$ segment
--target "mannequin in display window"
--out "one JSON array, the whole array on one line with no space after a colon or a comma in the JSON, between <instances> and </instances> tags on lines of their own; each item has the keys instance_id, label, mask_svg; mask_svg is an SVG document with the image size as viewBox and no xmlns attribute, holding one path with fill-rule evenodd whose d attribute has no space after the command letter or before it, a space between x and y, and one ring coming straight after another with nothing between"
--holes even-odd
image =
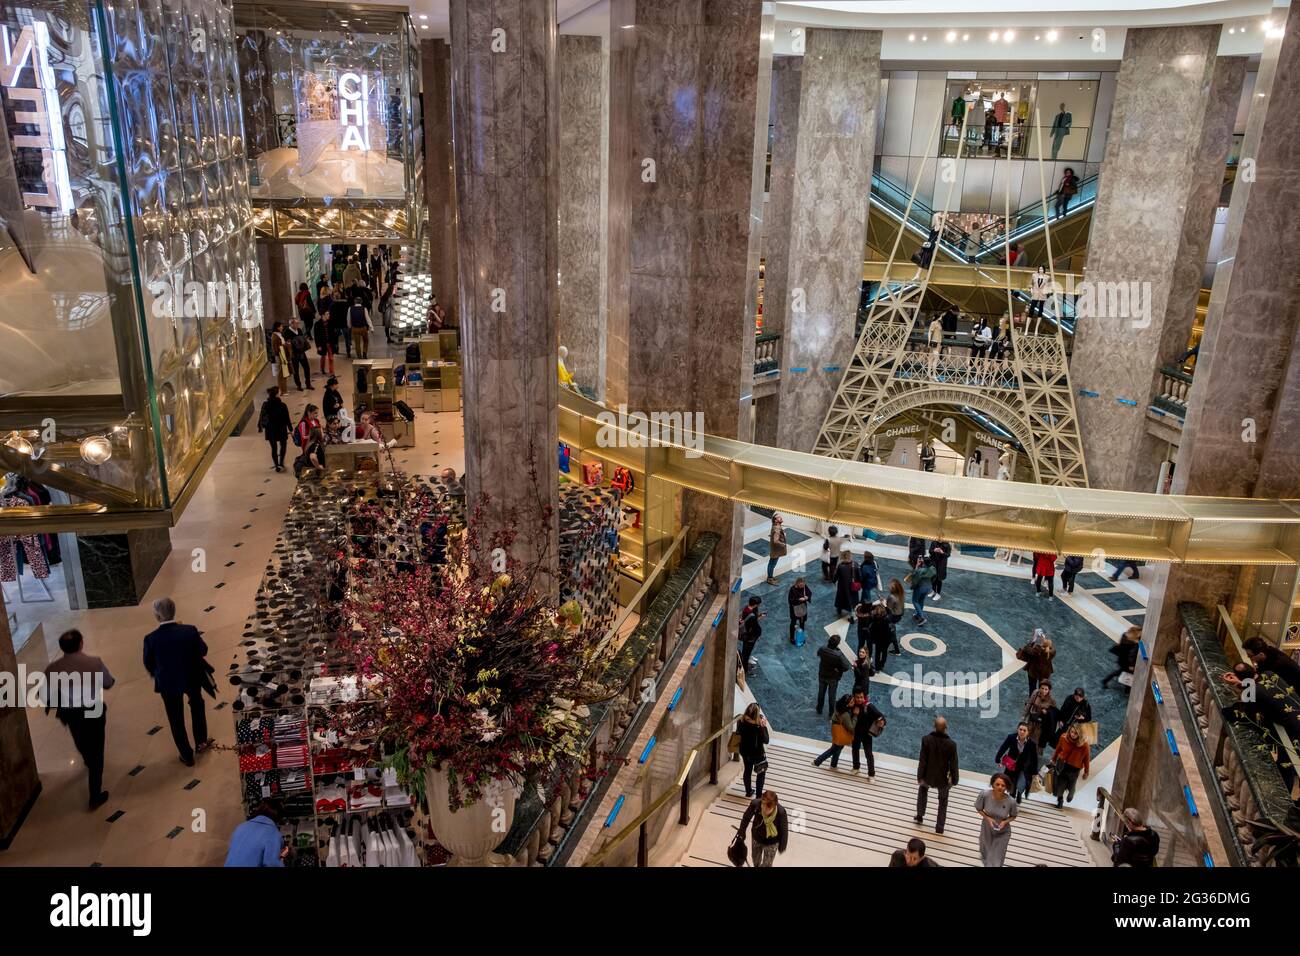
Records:
<instances>
[{"instance_id":1,"label":"mannequin in display window","mask_svg":"<svg viewBox=\"0 0 1300 956\"><path fill-rule=\"evenodd\" d=\"M566 361L569 353L567 347L561 345L558 350L558 370L559 384L564 387L576 388L574 376L567 370Z\"/></svg>"},{"instance_id":2,"label":"mannequin in display window","mask_svg":"<svg viewBox=\"0 0 1300 956\"><path fill-rule=\"evenodd\" d=\"M1069 134L1072 123L1072 114L1066 110L1066 104L1061 102L1059 111L1054 119L1051 129L1051 134L1053 142L1051 158L1056 161L1063 139Z\"/></svg>"}]
</instances>

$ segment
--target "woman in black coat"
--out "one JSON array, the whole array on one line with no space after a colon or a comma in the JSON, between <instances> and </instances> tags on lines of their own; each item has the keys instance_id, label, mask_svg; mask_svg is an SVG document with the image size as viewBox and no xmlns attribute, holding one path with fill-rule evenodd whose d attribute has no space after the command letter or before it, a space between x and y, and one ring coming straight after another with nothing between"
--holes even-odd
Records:
<instances>
[{"instance_id":1,"label":"woman in black coat","mask_svg":"<svg viewBox=\"0 0 1300 956\"><path fill-rule=\"evenodd\" d=\"M858 584L858 569L848 552L842 552L835 571L836 591L835 605L837 615L848 615L859 601L853 585Z\"/></svg>"},{"instance_id":2,"label":"woman in black coat","mask_svg":"<svg viewBox=\"0 0 1300 956\"><path fill-rule=\"evenodd\" d=\"M267 390L268 396L264 403L260 413L258 427L263 433L270 446L275 472L283 472L288 437L292 429L292 423L288 407L279 397L279 388L271 385Z\"/></svg>"},{"instance_id":3,"label":"woman in black coat","mask_svg":"<svg viewBox=\"0 0 1300 956\"><path fill-rule=\"evenodd\" d=\"M736 731L740 736L739 753L743 762L743 778L747 797L754 797L754 790L751 786L751 776L756 770L757 778L754 782L760 795L763 791L767 764L765 750L765 746L770 740L766 719L757 703L751 703L739 719L736 726Z\"/></svg>"},{"instance_id":4,"label":"woman in black coat","mask_svg":"<svg viewBox=\"0 0 1300 956\"><path fill-rule=\"evenodd\" d=\"M878 672L883 671L886 663L889 649L894 639L894 630L891 626L887 608L883 605L873 605L868 630L868 645L872 653L874 669Z\"/></svg>"},{"instance_id":5,"label":"woman in black coat","mask_svg":"<svg viewBox=\"0 0 1300 956\"><path fill-rule=\"evenodd\" d=\"M996 752L995 759L999 771L1005 774L1012 782L1010 791L1019 804L1024 794L1028 792L1030 779L1037 774L1039 766L1039 750L1029 733L1028 723L1020 722L1015 733L1009 734Z\"/></svg>"}]
</instances>

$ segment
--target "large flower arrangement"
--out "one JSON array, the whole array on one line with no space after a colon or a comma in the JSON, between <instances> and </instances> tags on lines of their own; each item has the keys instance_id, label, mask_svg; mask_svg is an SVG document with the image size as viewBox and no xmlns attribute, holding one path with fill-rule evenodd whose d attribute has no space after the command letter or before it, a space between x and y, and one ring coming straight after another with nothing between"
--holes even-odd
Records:
<instances>
[{"instance_id":1,"label":"large flower arrangement","mask_svg":"<svg viewBox=\"0 0 1300 956\"><path fill-rule=\"evenodd\" d=\"M437 541L432 563L369 562L353 576L344 606L345 634L341 639L383 714L381 737L396 754L392 761L404 785L424 797L424 771L437 768L448 772L452 810L475 803L502 780L518 785L564 769L581 757L586 703L608 696L591 678L601 670L600 634L583 626L576 603L557 608L538 564L526 567L507 557L514 534L501 532L482 542L478 533L483 507L480 503L463 529L449 534L445 515L416 516L412 526L422 527L426 541Z\"/></svg>"}]
</instances>

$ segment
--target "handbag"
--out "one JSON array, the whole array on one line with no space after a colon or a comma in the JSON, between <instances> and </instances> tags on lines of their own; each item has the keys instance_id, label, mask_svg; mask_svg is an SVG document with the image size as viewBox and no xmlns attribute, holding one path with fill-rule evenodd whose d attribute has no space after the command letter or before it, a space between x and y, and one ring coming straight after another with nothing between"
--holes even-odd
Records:
<instances>
[{"instance_id":1,"label":"handbag","mask_svg":"<svg viewBox=\"0 0 1300 956\"><path fill-rule=\"evenodd\" d=\"M741 734L737 731L733 731L727 743L727 751L731 754L738 754L740 749L741 741Z\"/></svg>"},{"instance_id":2,"label":"handbag","mask_svg":"<svg viewBox=\"0 0 1300 956\"><path fill-rule=\"evenodd\" d=\"M1099 730L1097 721L1083 722L1078 724L1081 738L1090 746L1095 746L1097 743Z\"/></svg>"},{"instance_id":3,"label":"handbag","mask_svg":"<svg viewBox=\"0 0 1300 956\"><path fill-rule=\"evenodd\" d=\"M886 726L886 718L882 716L875 721L870 727L868 732L872 738L879 737L883 732Z\"/></svg>"},{"instance_id":4,"label":"handbag","mask_svg":"<svg viewBox=\"0 0 1300 956\"><path fill-rule=\"evenodd\" d=\"M279 362L272 362L272 373L273 377L279 378L281 375L281 366Z\"/></svg>"},{"instance_id":5,"label":"handbag","mask_svg":"<svg viewBox=\"0 0 1300 956\"><path fill-rule=\"evenodd\" d=\"M1015 773L1017 760L1009 754L1007 754L1002 758L1001 763L1004 769L1011 773Z\"/></svg>"},{"instance_id":6,"label":"handbag","mask_svg":"<svg viewBox=\"0 0 1300 956\"><path fill-rule=\"evenodd\" d=\"M768 761L765 759L758 761L753 765L752 769L755 774L765 774L768 769Z\"/></svg>"},{"instance_id":7,"label":"handbag","mask_svg":"<svg viewBox=\"0 0 1300 956\"><path fill-rule=\"evenodd\" d=\"M838 746L844 746L851 745L853 741L853 733L837 721L832 724L832 744Z\"/></svg>"},{"instance_id":8,"label":"handbag","mask_svg":"<svg viewBox=\"0 0 1300 956\"><path fill-rule=\"evenodd\" d=\"M1117 679L1119 684L1126 687L1132 687L1134 682L1134 675L1130 672L1122 672Z\"/></svg>"},{"instance_id":9,"label":"handbag","mask_svg":"<svg viewBox=\"0 0 1300 956\"><path fill-rule=\"evenodd\" d=\"M745 863L748 852L746 843L743 832L737 827L736 834L728 848L727 853L728 858L733 865L737 867L743 867Z\"/></svg>"}]
</instances>

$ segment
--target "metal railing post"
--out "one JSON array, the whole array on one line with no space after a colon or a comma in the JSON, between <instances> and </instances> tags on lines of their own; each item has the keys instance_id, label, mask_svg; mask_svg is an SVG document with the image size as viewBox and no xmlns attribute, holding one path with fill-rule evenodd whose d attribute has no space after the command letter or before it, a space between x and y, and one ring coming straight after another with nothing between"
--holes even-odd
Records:
<instances>
[{"instance_id":1,"label":"metal railing post","mask_svg":"<svg viewBox=\"0 0 1300 956\"><path fill-rule=\"evenodd\" d=\"M720 738L715 737L710 746L710 785L717 785L718 781L720 750Z\"/></svg>"},{"instance_id":2,"label":"metal railing post","mask_svg":"<svg viewBox=\"0 0 1300 956\"><path fill-rule=\"evenodd\" d=\"M645 868L648 867L648 837L645 821L638 827L638 841L636 863L637 867Z\"/></svg>"},{"instance_id":3,"label":"metal railing post","mask_svg":"<svg viewBox=\"0 0 1300 956\"><path fill-rule=\"evenodd\" d=\"M681 803L679 819L679 824L684 825L688 824L690 819L689 808L690 810L690 788L688 779L681 787Z\"/></svg>"}]
</instances>

